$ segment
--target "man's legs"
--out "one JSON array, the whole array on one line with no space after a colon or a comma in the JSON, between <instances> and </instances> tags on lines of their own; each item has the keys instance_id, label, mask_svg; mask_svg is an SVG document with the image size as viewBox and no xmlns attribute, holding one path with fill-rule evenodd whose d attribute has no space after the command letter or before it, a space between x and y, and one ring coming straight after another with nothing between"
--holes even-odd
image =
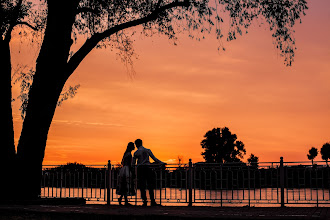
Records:
<instances>
[{"instance_id":1,"label":"man's legs","mask_svg":"<svg viewBox=\"0 0 330 220\"><path fill-rule=\"evenodd\" d=\"M143 205L145 205L147 204L146 187L146 179L148 175L147 171L145 166L139 166L137 169L138 186L140 188L141 196L141 197L143 201Z\"/></svg>"},{"instance_id":2,"label":"man's legs","mask_svg":"<svg viewBox=\"0 0 330 220\"><path fill-rule=\"evenodd\" d=\"M156 205L154 194L155 185L156 177L153 170L152 169L148 167L148 172L147 170L148 175L146 177L149 193L150 198L151 202L151 205Z\"/></svg>"}]
</instances>

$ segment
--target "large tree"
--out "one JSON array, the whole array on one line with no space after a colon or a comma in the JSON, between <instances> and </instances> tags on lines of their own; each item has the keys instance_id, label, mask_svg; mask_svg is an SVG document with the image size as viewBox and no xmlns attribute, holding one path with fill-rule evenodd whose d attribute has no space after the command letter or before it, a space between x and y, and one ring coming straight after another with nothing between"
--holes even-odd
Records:
<instances>
[{"instance_id":1,"label":"large tree","mask_svg":"<svg viewBox=\"0 0 330 220\"><path fill-rule=\"evenodd\" d=\"M219 40L223 37L222 23L226 13L229 17L230 25L227 40L233 40L250 26L254 19L259 18L268 24L276 45L286 64L291 66L294 56L295 45L292 28L307 8L305 0L218 0L214 1L204 0L124 0L117 1L108 0L47 0L47 22L41 47L37 61L32 86L29 92L28 101L26 108L26 113L17 149L16 160L20 168L18 174L22 181L28 179L20 188L19 194L25 198L33 198L39 194L42 163L44 156L48 133L61 92L66 82L83 60L94 48L110 46L119 49L124 62L130 64L133 51L131 37L132 32L125 31L137 26L142 26L141 34L150 35L156 32L164 34L175 41L177 31L186 31L191 37L199 39L204 38L204 34L213 31ZM72 45L77 39L81 39L86 36L85 42L78 50L72 51ZM237 141L237 147L242 147ZM6 152L5 157L10 157Z\"/></svg>"},{"instance_id":2,"label":"large tree","mask_svg":"<svg viewBox=\"0 0 330 220\"><path fill-rule=\"evenodd\" d=\"M201 141L201 145L205 152L201 152L203 157L207 163L214 163L235 162L241 162L241 160L246 153L246 150L244 146L243 142L237 140L237 134L232 134L228 128L224 127L225 128L214 128L206 133L203 140Z\"/></svg>"}]
</instances>

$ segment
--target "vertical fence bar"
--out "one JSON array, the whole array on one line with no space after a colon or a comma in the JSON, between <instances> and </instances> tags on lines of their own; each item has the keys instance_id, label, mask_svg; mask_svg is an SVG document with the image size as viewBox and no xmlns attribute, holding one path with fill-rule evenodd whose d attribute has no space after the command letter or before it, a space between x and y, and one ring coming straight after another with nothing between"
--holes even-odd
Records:
<instances>
[{"instance_id":1,"label":"vertical fence bar","mask_svg":"<svg viewBox=\"0 0 330 220\"><path fill-rule=\"evenodd\" d=\"M250 166L248 166L248 204L249 208L251 206L251 202L250 187L250 179L251 181L250 174Z\"/></svg>"},{"instance_id":2,"label":"vertical fence bar","mask_svg":"<svg viewBox=\"0 0 330 220\"><path fill-rule=\"evenodd\" d=\"M164 173L166 169L166 168L165 164L164 166L161 166L160 173L160 193L159 198L160 196L160 202L159 202L161 206L162 204L162 183L163 179L162 181L163 171L163 167L164 169Z\"/></svg>"},{"instance_id":3,"label":"vertical fence bar","mask_svg":"<svg viewBox=\"0 0 330 220\"><path fill-rule=\"evenodd\" d=\"M89 183L90 189L90 194L89 198L92 199L93 195L93 178L92 180L93 176L92 174L94 174L90 171L89 170L90 176L91 177L86 179L90 180L90 185ZM88 180L87 184L89 182ZM87 193L88 195L88 190ZM87 175L88 177L88 174Z\"/></svg>"},{"instance_id":4,"label":"vertical fence bar","mask_svg":"<svg viewBox=\"0 0 330 220\"><path fill-rule=\"evenodd\" d=\"M318 173L316 169L316 194L317 204L316 204L318 208L319 204L318 205L319 202L318 188Z\"/></svg>"},{"instance_id":5,"label":"vertical fence bar","mask_svg":"<svg viewBox=\"0 0 330 220\"><path fill-rule=\"evenodd\" d=\"M60 179L60 198L62 198L62 194L63 180L63 168L61 168Z\"/></svg>"},{"instance_id":6,"label":"vertical fence bar","mask_svg":"<svg viewBox=\"0 0 330 220\"><path fill-rule=\"evenodd\" d=\"M109 201L114 201L114 193L115 195L114 191L113 186L115 186L118 181L118 179L116 179L116 184L115 181L115 170L111 168L113 167L111 165L110 168L110 180L111 180L110 184L111 198L110 196L111 200Z\"/></svg>"},{"instance_id":7,"label":"vertical fence bar","mask_svg":"<svg viewBox=\"0 0 330 220\"><path fill-rule=\"evenodd\" d=\"M137 199L138 195L136 194L138 194L137 189L138 191L137 182L137 177L138 179L137 174L137 168L134 163L133 167L135 176L134 180L135 194L136 192L135 199L135 205L137 205ZM166 181L165 182L166 184Z\"/></svg>"},{"instance_id":8,"label":"vertical fence bar","mask_svg":"<svg viewBox=\"0 0 330 220\"><path fill-rule=\"evenodd\" d=\"M108 160L107 174L108 178L107 191L107 205L110 205L111 195L111 162L112 161Z\"/></svg>"},{"instance_id":9,"label":"vertical fence bar","mask_svg":"<svg viewBox=\"0 0 330 220\"><path fill-rule=\"evenodd\" d=\"M69 196L67 197L71 197L71 181L72 183L71 178L71 173L69 173L69 180L68 187L66 185L66 188L68 188L69 191ZM66 189L65 189L65 190L66 190Z\"/></svg>"},{"instance_id":10,"label":"vertical fence bar","mask_svg":"<svg viewBox=\"0 0 330 220\"><path fill-rule=\"evenodd\" d=\"M73 197L75 197L76 181L76 172L72 175L74 175L73 178L74 179L73 182Z\"/></svg>"},{"instance_id":11,"label":"vertical fence bar","mask_svg":"<svg viewBox=\"0 0 330 220\"><path fill-rule=\"evenodd\" d=\"M85 175L85 171L83 168L82 175L82 187L81 185L82 191L82 198L84 198L84 185L85 177L84 179Z\"/></svg>"},{"instance_id":12,"label":"vertical fence bar","mask_svg":"<svg viewBox=\"0 0 330 220\"><path fill-rule=\"evenodd\" d=\"M221 208L223 205L223 171L222 167L223 169L223 165L221 162L220 167L220 194Z\"/></svg>"},{"instance_id":13,"label":"vertical fence bar","mask_svg":"<svg viewBox=\"0 0 330 220\"><path fill-rule=\"evenodd\" d=\"M103 197L104 196L103 200L106 201L107 197L107 177L106 179L107 175L107 167L104 171L103 176L104 174L104 189L103 187L104 191L103 193L104 193Z\"/></svg>"},{"instance_id":14,"label":"vertical fence bar","mask_svg":"<svg viewBox=\"0 0 330 220\"><path fill-rule=\"evenodd\" d=\"M281 207L284 207L284 170L283 161L283 157L280 157L280 179L281 195Z\"/></svg>"},{"instance_id":15,"label":"vertical fence bar","mask_svg":"<svg viewBox=\"0 0 330 220\"><path fill-rule=\"evenodd\" d=\"M188 206L192 206L192 193L193 177L192 165L192 161L193 160L189 159L189 174L188 172L189 176L189 202Z\"/></svg>"}]
</instances>

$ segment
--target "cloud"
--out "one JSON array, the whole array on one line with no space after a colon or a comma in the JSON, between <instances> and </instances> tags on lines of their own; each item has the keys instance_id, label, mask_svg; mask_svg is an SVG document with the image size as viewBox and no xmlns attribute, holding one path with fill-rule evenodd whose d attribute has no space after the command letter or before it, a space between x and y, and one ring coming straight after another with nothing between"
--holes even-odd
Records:
<instances>
[{"instance_id":1,"label":"cloud","mask_svg":"<svg viewBox=\"0 0 330 220\"><path fill-rule=\"evenodd\" d=\"M166 162L164 163L171 164L176 164L177 162L177 160L175 159L169 159L163 162Z\"/></svg>"},{"instance_id":2,"label":"cloud","mask_svg":"<svg viewBox=\"0 0 330 220\"><path fill-rule=\"evenodd\" d=\"M123 127L126 125L120 124L111 123L95 122L78 121L70 120L63 120L55 119L54 118L53 123L58 124L62 124L78 126L84 125L89 126L93 126L114 127Z\"/></svg>"}]
</instances>

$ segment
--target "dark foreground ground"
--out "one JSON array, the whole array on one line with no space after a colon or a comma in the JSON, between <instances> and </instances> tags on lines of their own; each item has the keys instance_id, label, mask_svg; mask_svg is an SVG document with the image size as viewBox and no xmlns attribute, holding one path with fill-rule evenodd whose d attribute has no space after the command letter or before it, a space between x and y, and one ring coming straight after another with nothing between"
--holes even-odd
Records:
<instances>
[{"instance_id":1,"label":"dark foreground ground","mask_svg":"<svg viewBox=\"0 0 330 220\"><path fill-rule=\"evenodd\" d=\"M166 206L160 207L145 207L137 206L127 207L123 206L89 205L0 205L0 220L6 219L21 220L25 219L46 220L60 219L67 220L89 219L96 220L110 219L113 220L148 220L197 219L330 219L330 208L296 207L277 208L263 207L222 207L173 207Z\"/></svg>"}]
</instances>

